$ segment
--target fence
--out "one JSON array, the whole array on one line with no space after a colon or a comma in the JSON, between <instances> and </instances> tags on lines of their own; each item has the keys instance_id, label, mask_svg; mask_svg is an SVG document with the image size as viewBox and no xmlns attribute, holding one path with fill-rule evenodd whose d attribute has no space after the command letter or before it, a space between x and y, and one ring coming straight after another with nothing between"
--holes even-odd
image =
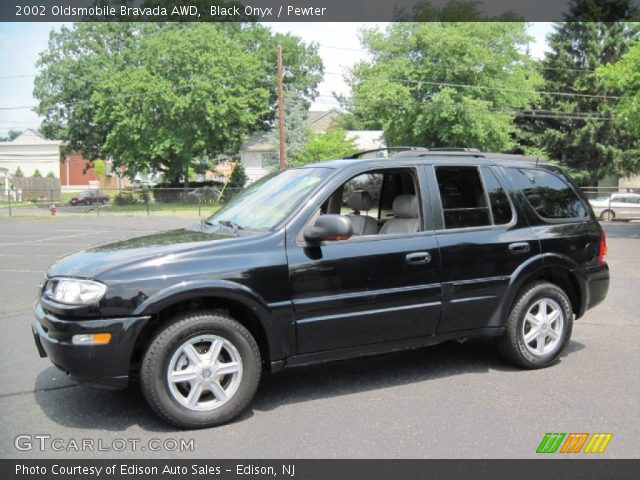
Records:
<instances>
[{"instance_id":1,"label":"fence","mask_svg":"<svg viewBox=\"0 0 640 480\"><path fill-rule=\"evenodd\" d=\"M234 188L201 187L188 189L182 188L142 188L88 190L80 192L62 192L52 189L30 189L28 195L11 190L8 195L4 191L0 191L0 216L33 215L50 215L53 206L56 214L85 214L104 215L112 213L140 213L150 215L157 212L190 212L199 216L208 216L238 193L242 189Z\"/></svg>"}]
</instances>

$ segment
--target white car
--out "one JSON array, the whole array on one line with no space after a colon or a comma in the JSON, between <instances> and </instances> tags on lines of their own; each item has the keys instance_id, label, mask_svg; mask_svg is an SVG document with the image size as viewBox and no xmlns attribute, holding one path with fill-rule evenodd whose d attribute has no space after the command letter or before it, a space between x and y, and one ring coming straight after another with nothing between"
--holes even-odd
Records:
<instances>
[{"instance_id":1,"label":"white car","mask_svg":"<svg viewBox=\"0 0 640 480\"><path fill-rule=\"evenodd\" d=\"M589 201L596 215L601 219L607 221L611 221L615 219L627 220L636 219L640 219L640 194L630 193L615 193L607 197Z\"/></svg>"}]
</instances>

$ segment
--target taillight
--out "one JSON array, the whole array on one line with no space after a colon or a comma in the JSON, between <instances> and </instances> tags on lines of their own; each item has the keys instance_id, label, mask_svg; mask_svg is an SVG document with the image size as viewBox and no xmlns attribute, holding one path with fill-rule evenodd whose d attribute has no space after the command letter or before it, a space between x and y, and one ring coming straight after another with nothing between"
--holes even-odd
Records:
<instances>
[{"instance_id":1,"label":"taillight","mask_svg":"<svg viewBox=\"0 0 640 480\"><path fill-rule=\"evenodd\" d=\"M603 231L601 232L600 241L600 245L598 259L598 265L604 265L606 262L607 247L606 240L605 232Z\"/></svg>"}]
</instances>

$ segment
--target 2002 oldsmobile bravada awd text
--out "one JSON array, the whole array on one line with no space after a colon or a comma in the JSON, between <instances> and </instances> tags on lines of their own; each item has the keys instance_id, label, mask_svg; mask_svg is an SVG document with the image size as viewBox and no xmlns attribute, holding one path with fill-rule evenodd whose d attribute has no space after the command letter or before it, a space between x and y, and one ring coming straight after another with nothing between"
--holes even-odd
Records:
<instances>
[{"instance_id":1,"label":"2002 oldsmobile bravada awd text","mask_svg":"<svg viewBox=\"0 0 640 480\"><path fill-rule=\"evenodd\" d=\"M104 245L63 258L49 269L35 307L34 337L40 353L78 381L122 388L138 376L144 395L155 412L171 424L188 428L211 426L231 420L247 406L256 391L262 371L421 346L473 336L493 336L506 359L524 368L540 368L554 364L569 342L573 321L605 298L609 283L605 236L590 207L574 184L561 170L536 159L479 152L465 149L443 151L414 148L402 150L389 158L369 158L376 152L284 170L252 185L200 225Z\"/></svg>"}]
</instances>

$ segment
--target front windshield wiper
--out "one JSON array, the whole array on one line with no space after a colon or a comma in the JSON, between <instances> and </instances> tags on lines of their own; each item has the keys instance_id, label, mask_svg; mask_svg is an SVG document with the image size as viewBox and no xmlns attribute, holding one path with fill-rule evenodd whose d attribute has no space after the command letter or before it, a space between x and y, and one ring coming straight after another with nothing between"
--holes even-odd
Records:
<instances>
[{"instance_id":1,"label":"front windshield wiper","mask_svg":"<svg viewBox=\"0 0 640 480\"><path fill-rule=\"evenodd\" d=\"M225 230L229 230L234 233L240 230L244 230L244 227L232 221L228 220L215 220L213 223L206 219L203 223L209 226L216 227L222 226Z\"/></svg>"}]
</instances>

